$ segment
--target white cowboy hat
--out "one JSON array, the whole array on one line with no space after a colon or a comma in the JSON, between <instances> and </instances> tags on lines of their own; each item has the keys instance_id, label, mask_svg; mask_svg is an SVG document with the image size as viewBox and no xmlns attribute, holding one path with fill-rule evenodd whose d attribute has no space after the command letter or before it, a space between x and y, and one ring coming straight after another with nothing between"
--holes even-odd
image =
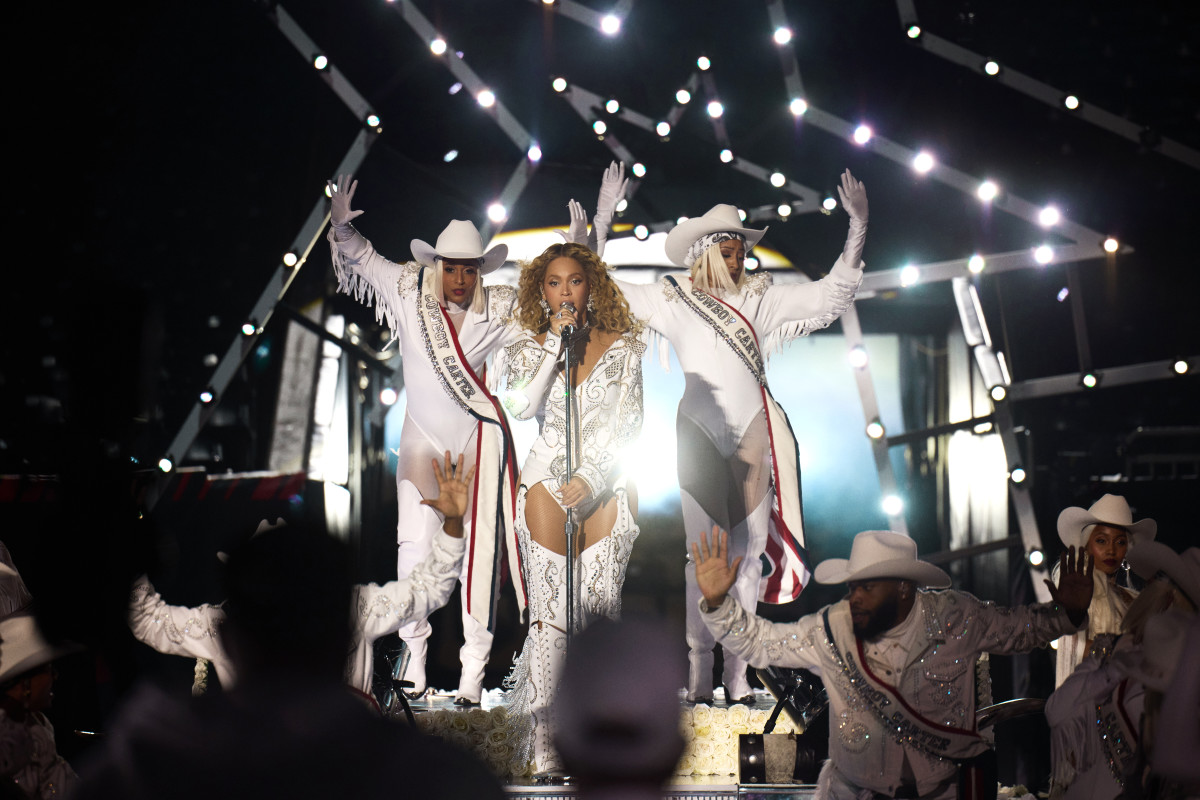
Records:
<instances>
[{"instance_id":1,"label":"white cowboy hat","mask_svg":"<svg viewBox=\"0 0 1200 800\"><path fill-rule=\"evenodd\" d=\"M1161 692L1167 689L1183 657L1189 627L1193 621L1193 616L1175 608L1155 615L1147 620L1141 645L1132 649L1114 654L1113 661L1118 671L1150 688Z\"/></svg>"},{"instance_id":2,"label":"white cowboy hat","mask_svg":"<svg viewBox=\"0 0 1200 800\"><path fill-rule=\"evenodd\" d=\"M1148 581L1153 580L1160 571L1165 573L1189 598L1194 604L1200 607L1200 547L1190 547L1181 554L1166 545L1156 541L1146 541L1129 550L1127 558L1131 567L1139 576Z\"/></svg>"},{"instance_id":3,"label":"white cowboy hat","mask_svg":"<svg viewBox=\"0 0 1200 800\"><path fill-rule=\"evenodd\" d=\"M27 614L18 614L0 621L0 685L29 671L63 656L80 650L79 645L52 645L43 638L33 617Z\"/></svg>"},{"instance_id":4,"label":"white cowboy hat","mask_svg":"<svg viewBox=\"0 0 1200 800\"><path fill-rule=\"evenodd\" d=\"M894 579L911 580L924 587L943 588L951 586L951 580L947 573L932 564L917 560L917 544L906 535L887 531L865 531L855 535L849 559L834 558L825 560L816 566L814 577L821 584L835 584L872 579Z\"/></svg>"},{"instance_id":5,"label":"white cowboy hat","mask_svg":"<svg viewBox=\"0 0 1200 800\"><path fill-rule=\"evenodd\" d=\"M1131 536L1131 550L1134 545L1153 539L1158 528L1154 519L1144 519L1134 524L1130 507L1123 497L1106 493L1087 510L1080 507L1072 507L1065 509L1060 513L1057 523L1057 527L1060 538L1065 545L1080 548L1086 546L1088 537L1084 532L1087 527L1097 524L1102 524L1125 529Z\"/></svg>"},{"instance_id":6,"label":"white cowboy hat","mask_svg":"<svg viewBox=\"0 0 1200 800\"><path fill-rule=\"evenodd\" d=\"M412 240L411 245L412 254L417 262L428 267L434 267L436 258L465 259L482 259L480 274L487 274L501 266L507 258L509 247L505 244L497 245L484 253L482 237L476 227L472 222L461 220L452 220L439 236L434 247L419 239Z\"/></svg>"},{"instance_id":7,"label":"white cowboy hat","mask_svg":"<svg viewBox=\"0 0 1200 800\"><path fill-rule=\"evenodd\" d=\"M668 234L665 245L666 256L674 263L681 266L686 266L685 261L689 248L700 238L709 234L719 232L731 232L740 234L746 238L746 251L749 252L759 241L768 229L756 230L744 227L736 205L718 204L700 217L688 219L674 227Z\"/></svg>"}]
</instances>

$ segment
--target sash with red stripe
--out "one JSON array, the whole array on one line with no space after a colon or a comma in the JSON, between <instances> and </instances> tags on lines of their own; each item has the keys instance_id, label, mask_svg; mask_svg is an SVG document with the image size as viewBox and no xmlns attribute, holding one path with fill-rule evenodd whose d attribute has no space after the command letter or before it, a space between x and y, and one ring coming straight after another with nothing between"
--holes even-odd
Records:
<instances>
[{"instance_id":1,"label":"sash with red stripe","mask_svg":"<svg viewBox=\"0 0 1200 800\"><path fill-rule=\"evenodd\" d=\"M523 612L526 600L513 520L515 506L517 467L508 423L498 401L486 388L485 382L474 372L462 351L455 329L438 298L429 290L424 280L426 270L422 269L418 278L418 316L421 334L434 371L447 395L466 413L478 420L476 470L472 490L472 507L465 582L467 610L474 619L492 629L503 573L503 562L507 551L517 591L518 603Z\"/></svg>"},{"instance_id":2,"label":"sash with red stripe","mask_svg":"<svg viewBox=\"0 0 1200 800\"><path fill-rule=\"evenodd\" d=\"M674 277L667 276L666 280L681 300L726 343L746 366L760 388L761 399L768 427L774 493L765 552L770 570L760 585L760 601L779 605L797 599L809 579L808 559L804 542L798 445L786 414L771 394L767 386L760 344L754 327L740 312L720 299L694 288L686 291Z\"/></svg>"}]
</instances>

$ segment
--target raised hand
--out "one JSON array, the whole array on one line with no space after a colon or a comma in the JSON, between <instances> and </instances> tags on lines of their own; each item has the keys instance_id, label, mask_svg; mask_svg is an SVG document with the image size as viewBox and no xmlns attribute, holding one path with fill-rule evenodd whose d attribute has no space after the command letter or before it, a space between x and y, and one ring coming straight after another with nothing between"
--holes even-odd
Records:
<instances>
[{"instance_id":1,"label":"raised hand","mask_svg":"<svg viewBox=\"0 0 1200 800\"><path fill-rule=\"evenodd\" d=\"M365 212L361 210L351 210L351 204L357 188L357 180L353 179L352 175L338 175L336 184L332 181L327 181L331 199L330 219L333 226L343 226Z\"/></svg>"},{"instance_id":2,"label":"raised hand","mask_svg":"<svg viewBox=\"0 0 1200 800\"><path fill-rule=\"evenodd\" d=\"M602 258L612 219L617 206L626 193L629 181L625 177L624 164L613 161L603 174L597 204L597 210L593 220L591 235L588 239L588 246Z\"/></svg>"},{"instance_id":3,"label":"raised hand","mask_svg":"<svg viewBox=\"0 0 1200 800\"><path fill-rule=\"evenodd\" d=\"M576 508L582 503L589 499L592 493L589 485L581 478L577 476L565 485L559 492L561 503L565 508Z\"/></svg>"},{"instance_id":4,"label":"raised hand","mask_svg":"<svg viewBox=\"0 0 1200 800\"><path fill-rule=\"evenodd\" d=\"M461 520L465 512L470 494L475 467L463 470L464 455L460 454L456 463L452 464L450 451L446 451L444 455L445 469L440 465L437 459L431 460L438 489L438 496L430 499L423 499L420 504L432 507L445 517L447 523L444 528L448 534L458 537L462 536Z\"/></svg>"},{"instance_id":5,"label":"raised hand","mask_svg":"<svg viewBox=\"0 0 1200 800\"><path fill-rule=\"evenodd\" d=\"M570 215L570 222L568 230L555 229L554 232L560 235L567 243L587 244L587 215L581 204L572 198L568 203L568 207Z\"/></svg>"},{"instance_id":6,"label":"raised hand","mask_svg":"<svg viewBox=\"0 0 1200 800\"><path fill-rule=\"evenodd\" d=\"M712 530L712 548L710 549L707 532L701 532L699 542L691 544L692 558L698 585L709 608L714 609L723 602L728 591L736 580L738 568L744 557L739 556L730 564L728 558L728 534L715 524Z\"/></svg>"},{"instance_id":7,"label":"raised hand","mask_svg":"<svg viewBox=\"0 0 1200 800\"><path fill-rule=\"evenodd\" d=\"M854 178L847 168L841 176L841 183L837 189L843 207L852 219L864 222L868 220L868 205L865 187L863 183Z\"/></svg>"},{"instance_id":8,"label":"raised hand","mask_svg":"<svg viewBox=\"0 0 1200 800\"><path fill-rule=\"evenodd\" d=\"M1049 580L1045 580L1053 600L1064 607L1072 623L1078 626L1083 623L1093 595L1093 583L1094 559L1087 558L1085 551L1081 549L1077 555L1075 546L1071 546L1060 556L1060 570L1059 583L1057 587Z\"/></svg>"}]
</instances>

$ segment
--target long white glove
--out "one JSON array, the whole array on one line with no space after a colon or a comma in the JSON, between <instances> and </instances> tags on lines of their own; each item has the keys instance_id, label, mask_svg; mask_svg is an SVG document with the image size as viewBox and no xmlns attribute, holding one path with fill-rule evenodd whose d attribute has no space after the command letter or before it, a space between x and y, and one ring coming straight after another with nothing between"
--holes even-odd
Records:
<instances>
[{"instance_id":1,"label":"long white glove","mask_svg":"<svg viewBox=\"0 0 1200 800\"><path fill-rule=\"evenodd\" d=\"M844 264L853 269L860 268L868 217L868 202L864 184L853 177L848 168L841 176L841 185L837 187L842 206L850 216L850 227L842 258Z\"/></svg>"},{"instance_id":2,"label":"long white glove","mask_svg":"<svg viewBox=\"0 0 1200 800\"><path fill-rule=\"evenodd\" d=\"M350 222L365 212L361 210L352 210L351 205L357 186L357 180L353 179L352 175L339 175L336 184L332 181L327 181L327 185L331 198L330 220L339 241L345 241L351 235Z\"/></svg>"},{"instance_id":3,"label":"long white glove","mask_svg":"<svg viewBox=\"0 0 1200 800\"><path fill-rule=\"evenodd\" d=\"M592 250L602 257L612 218L617 206L626 193L629 181L625 176L624 165L613 161L603 174L597 204L597 209L592 222L592 232L588 243Z\"/></svg>"},{"instance_id":4,"label":"long white glove","mask_svg":"<svg viewBox=\"0 0 1200 800\"><path fill-rule=\"evenodd\" d=\"M567 243L588 244L587 223L587 215L581 204L572 198L567 202L571 220L568 230L554 229Z\"/></svg>"}]
</instances>

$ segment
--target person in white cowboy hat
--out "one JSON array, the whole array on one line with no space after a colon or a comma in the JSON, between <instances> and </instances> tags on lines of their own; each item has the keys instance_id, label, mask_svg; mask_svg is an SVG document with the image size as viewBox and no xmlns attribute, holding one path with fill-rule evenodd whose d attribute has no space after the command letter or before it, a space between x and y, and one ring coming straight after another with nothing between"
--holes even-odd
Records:
<instances>
[{"instance_id":1,"label":"person in white cowboy hat","mask_svg":"<svg viewBox=\"0 0 1200 800\"><path fill-rule=\"evenodd\" d=\"M428 551L441 522L436 512L420 503L436 490L426 465L446 451L467 454L468 466L474 466L478 452L476 504L468 511L468 558L464 559L462 580L464 644L460 652L462 672L455 700L461 704L478 704L492 641L493 612L500 585L500 558L507 546L513 548L511 521L516 465L503 412L486 385L485 360L507 340L515 291L509 286L483 286L479 279L503 265L507 256L507 244L486 249L477 228L469 221L452 220L433 245L415 238L410 245L415 261L399 265L380 256L350 222L365 212L351 208L358 183L347 174L329 182L331 228L328 236L340 290L374 306L377 319L386 321L394 339L399 341L407 404L398 452L396 479L398 501L397 578L407 577ZM426 691L425 659L430 626L426 619L417 619L399 630L412 655L405 678L414 682L413 697Z\"/></svg>"},{"instance_id":2,"label":"person in white cowboy hat","mask_svg":"<svg viewBox=\"0 0 1200 800\"><path fill-rule=\"evenodd\" d=\"M465 458L462 454L454 464L448 451L443 455L444 467L435 460L431 473L438 491L435 497L421 501L444 519L441 530L435 535L429 552L406 577L381 584L358 584L354 590L351 655L346 665L346 683L365 695L371 694L373 643L378 639L428 615L446 603L459 576L465 548L463 515L467 507L474 467L464 467ZM224 602L190 607L168 604L157 591L147 575L141 575L132 587L127 619L134 637L158 652L198 659L212 664L223 690L235 687L239 673L220 631L225 619ZM263 519L254 535L286 525L281 518L273 524ZM199 695L206 689L206 673L199 673L192 692Z\"/></svg>"},{"instance_id":3,"label":"person in white cowboy hat","mask_svg":"<svg viewBox=\"0 0 1200 800\"><path fill-rule=\"evenodd\" d=\"M685 529L690 537L716 524L731 533L733 550L745 559L734 593L742 604L787 602L796 599L808 578L800 496L800 469L797 446L786 416L766 386L764 356L785 342L828 326L849 307L862 280L862 256L868 217L866 189L846 170L837 189L850 220L846 244L827 276L814 282L773 285L770 273L746 273L745 259L767 231L745 226L735 205L716 205L702 216L684 220L668 234L665 254L689 273L667 276L652 286L618 282L635 316L673 345L686 380L677 418L678 474ZM688 701L711 702L714 692L712 638L695 609L699 594L690 570L685 571L689 658ZM604 173L594 226L598 249L604 246L607 222L625 190L624 167L614 164ZM727 700L753 701L744 661L726 653L723 676ZM759 558L765 553L770 569L765 577ZM577 203L572 203L572 217L583 214Z\"/></svg>"},{"instance_id":4,"label":"person in white cowboy hat","mask_svg":"<svg viewBox=\"0 0 1200 800\"><path fill-rule=\"evenodd\" d=\"M1095 587L1086 630L1061 638L1056 645L1056 688L1060 686L1090 651L1092 640L1099 634L1119 635L1124 614L1137 594L1132 588L1118 584L1118 576L1129 568L1125 557L1137 545L1154 539L1157 528L1155 521L1150 519L1133 522L1131 509L1124 497L1106 493L1089 508L1069 507L1060 512L1056 526L1063 545L1085 551L1095 563Z\"/></svg>"},{"instance_id":5,"label":"person in white cowboy hat","mask_svg":"<svg viewBox=\"0 0 1200 800\"><path fill-rule=\"evenodd\" d=\"M822 769L817 797L849 800L866 796L947 799L958 796L956 761L968 761L985 753L990 745L975 729L975 661L981 653L1009 654L1028 651L1080 626L1092 593L1091 562L1072 548L1063 555L1059 585L1049 584L1054 602L1002 609L958 590L927 591L949 586L950 579L940 568L917 559L916 545L907 535L870 530L855 535L849 559L831 558L816 566L814 576L819 583L847 584L846 598L792 623L772 623L748 611L728 592L737 578L740 558L730 561L726 533L714 527L711 547L706 532L692 548L697 581L703 596L696 606L720 644L758 668L770 665L808 668L821 676L830 699L830 759Z\"/></svg>"},{"instance_id":6,"label":"person in white cowboy hat","mask_svg":"<svg viewBox=\"0 0 1200 800\"><path fill-rule=\"evenodd\" d=\"M75 785L77 776L67 761L57 754L53 727L45 713L53 699L54 670L52 662L79 649L73 645L48 643L31 612L32 597L12 563L6 547L0 542L0 663L0 781L15 783L24 798L47 798L62 795Z\"/></svg>"}]
</instances>

